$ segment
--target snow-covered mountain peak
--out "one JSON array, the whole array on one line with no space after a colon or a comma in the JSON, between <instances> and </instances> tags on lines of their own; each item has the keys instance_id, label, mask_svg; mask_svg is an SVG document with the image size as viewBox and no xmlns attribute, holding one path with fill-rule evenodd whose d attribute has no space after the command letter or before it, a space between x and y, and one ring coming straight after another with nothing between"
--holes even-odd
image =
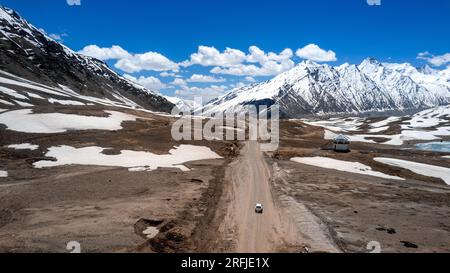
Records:
<instances>
[{"instance_id":1,"label":"snow-covered mountain peak","mask_svg":"<svg viewBox=\"0 0 450 273\"><path fill-rule=\"evenodd\" d=\"M422 79L427 76L409 64L394 64L382 63L373 58L367 58L359 65L350 64L346 63L337 67L333 67L326 64L320 64L310 61L303 61L290 70L278 75L271 80L250 86L235 89L205 106L208 112L219 112L232 109L239 110L247 105L259 105L264 104L269 106L278 102L283 115L291 117L308 114L350 113L393 110L400 111L406 109L418 109L450 103L450 92L445 86L441 85L437 88L429 82L427 85L416 82L412 78ZM439 79L426 78L434 84L444 77L440 73Z\"/></svg>"}]
</instances>

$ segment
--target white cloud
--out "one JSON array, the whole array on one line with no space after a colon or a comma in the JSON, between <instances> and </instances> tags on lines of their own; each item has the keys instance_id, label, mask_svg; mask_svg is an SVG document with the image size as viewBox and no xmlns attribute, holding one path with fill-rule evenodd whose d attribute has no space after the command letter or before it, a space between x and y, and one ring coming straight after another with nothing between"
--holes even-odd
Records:
<instances>
[{"instance_id":1,"label":"white cloud","mask_svg":"<svg viewBox=\"0 0 450 273\"><path fill-rule=\"evenodd\" d=\"M295 63L289 59L290 60L285 60L280 63L275 61L268 61L261 66L257 66L252 64L248 65L243 64L230 67L226 68L222 67L215 67L209 72L216 74L224 74L240 76L272 76L277 75L290 69L294 67Z\"/></svg>"},{"instance_id":2,"label":"white cloud","mask_svg":"<svg viewBox=\"0 0 450 273\"><path fill-rule=\"evenodd\" d=\"M438 55L438 56L433 55L427 51L418 54L417 59L421 59L426 60L426 61L434 66L440 66L445 65L450 63L450 53L446 53L442 55Z\"/></svg>"},{"instance_id":3,"label":"white cloud","mask_svg":"<svg viewBox=\"0 0 450 273\"><path fill-rule=\"evenodd\" d=\"M115 65L115 67L124 71L128 73L132 73L139 72L144 70L161 71L167 71L171 70L175 72L178 71L178 64L170 60L161 54L156 52L149 52L142 54L136 54L129 57L120 59Z\"/></svg>"},{"instance_id":4,"label":"white cloud","mask_svg":"<svg viewBox=\"0 0 450 273\"><path fill-rule=\"evenodd\" d=\"M56 34L52 33L47 35L49 36L49 37L59 42L63 42L64 40L63 36L64 37L67 37L68 35L64 33L62 34Z\"/></svg>"},{"instance_id":5,"label":"white cloud","mask_svg":"<svg viewBox=\"0 0 450 273\"><path fill-rule=\"evenodd\" d=\"M37 29L42 33L46 35L54 40L58 42L63 42L64 38L64 37L68 37L69 35L65 33L60 34L52 33L48 33L42 28Z\"/></svg>"},{"instance_id":6,"label":"white cloud","mask_svg":"<svg viewBox=\"0 0 450 273\"><path fill-rule=\"evenodd\" d=\"M128 79L149 89L155 91L161 91L159 90L167 87L167 85L161 82L160 79L157 78L152 76L148 77L141 76L138 78L131 75L125 74L123 76Z\"/></svg>"},{"instance_id":7,"label":"white cloud","mask_svg":"<svg viewBox=\"0 0 450 273\"><path fill-rule=\"evenodd\" d=\"M109 48L105 47L101 48L99 46L95 45L88 45L78 52L78 53L98 59L104 61L112 59L117 59L128 58L132 56L132 55L121 47L116 45L113 45L113 46Z\"/></svg>"},{"instance_id":8,"label":"white cloud","mask_svg":"<svg viewBox=\"0 0 450 273\"><path fill-rule=\"evenodd\" d=\"M244 78L246 79L245 80L248 82L256 82L256 80L252 77L248 76Z\"/></svg>"},{"instance_id":9,"label":"white cloud","mask_svg":"<svg viewBox=\"0 0 450 273\"><path fill-rule=\"evenodd\" d=\"M218 78L211 76L204 75L198 74L194 74L186 81L190 82L205 83L215 83L224 82L227 81L223 78Z\"/></svg>"},{"instance_id":10,"label":"white cloud","mask_svg":"<svg viewBox=\"0 0 450 273\"><path fill-rule=\"evenodd\" d=\"M176 74L176 73L164 71L165 72L161 72L160 75L162 77L181 77L181 76Z\"/></svg>"},{"instance_id":11,"label":"white cloud","mask_svg":"<svg viewBox=\"0 0 450 273\"><path fill-rule=\"evenodd\" d=\"M293 57L293 53L291 49L287 48L282 51L281 53L277 54L273 52L266 53L262 50L256 46L251 46L249 49L250 54L247 57L247 62L254 63L259 63L262 65L270 61L281 62L291 59Z\"/></svg>"},{"instance_id":12,"label":"white cloud","mask_svg":"<svg viewBox=\"0 0 450 273\"><path fill-rule=\"evenodd\" d=\"M239 50L235 49L227 48L222 52L221 52L214 47L203 46L199 46L196 53L191 54L190 59L182 63L183 66L189 66L197 64L203 66L223 66L225 67L239 64L245 61L246 57L245 53Z\"/></svg>"},{"instance_id":13,"label":"white cloud","mask_svg":"<svg viewBox=\"0 0 450 273\"><path fill-rule=\"evenodd\" d=\"M328 51L322 49L318 46L315 44L310 44L296 51L296 55L301 58L310 60L318 62L328 62L335 61L337 60L336 55L332 50L328 50Z\"/></svg>"},{"instance_id":14,"label":"white cloud","mask_svg":"<svg viewBox=\"0 0 450 273\"><path fill-rule=\"evenodd\" d=\"M80 6L81 4L81 0L66 0L67 4L71 6L75 6L73 5Z\"/></svg>"},{"instance_id":15,"label":"white cloud","mask_svg":"<svg viewBox=\"0 0 450 273\"><path fill-rule=\"evenodd\" d=\"M230 88L240 88L245 86L247 85L242 82L239 82L235 84L232 84L231 83Z\"/></svg>"},{"instance_id":16,"label":"white cloud","mask_svg":"<svg viewBox=\"0 0 450 273\"><path fill-rule=\"evenodd\" d=\"M141 54L131 54L120 46L114 45L110 48L106 47L101 48L96 45L88 45L82 49L79 53L99 59L103 61L110 60L118 60L115 65L115 67L129 73L133 73L146 70L157 71L178 71L179 65L161 54L156 52L149 52Z\"/></svg>"},{"instance_id":17,"label":"white cloud","mask_svg":"<svg viewBox=\"0 0 450 273\"><path fill-rule=\"evenodd\" d=\"M194 87L184 86L180 89L175 91L175 94L180 97L187 99L191 99L192 100L197 97L202 97L204 102L207 102L225 93L227 89L227 87L223 85L210 85L212 86L204 87Z\"/></svg>"},{"instance_id":18,"label":"white cloud","mask_svg":"<svg viewBox=\"0 0 450 273\"><path fill-rule=\"evenodd\" d=\"M186 85L186 81L180 78L178 78L174 79L171 83L173 85L180 86L184 86Z\"/></svg>"},{"instance_id":19,"label":"white cloud","mask_svg":"<svg viewBox=\"0 0 450 273\"><path fill-rule=\"evenodd\" d=\"M213 47L200 46L197 53L192 54L190 60L183 62L184 67L196 64L204 66L214 66L210 73L220 74L224 74L242 76L273 76L292 68L296 64L290 59L293 57L293 53L291 49L287 48L279 53L269 52L267 53L256 46L250 46L247 54L237 49L227 48L222 52Z\"/></svg>"}]
</instances>

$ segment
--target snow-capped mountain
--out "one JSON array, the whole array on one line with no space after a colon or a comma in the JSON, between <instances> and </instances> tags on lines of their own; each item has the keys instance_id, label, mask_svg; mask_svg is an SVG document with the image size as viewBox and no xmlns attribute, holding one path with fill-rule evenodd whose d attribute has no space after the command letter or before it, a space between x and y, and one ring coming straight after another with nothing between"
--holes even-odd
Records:
<instances>
[{"instance_id":1,"label":"snow-capped mountain","mask_svg":"<svg viewBox=\"0 0 450 273\"><path fill-rule=\"evenodd\" d=\"M88 101L95 104L99 103L107 105L126 106L137 108L141 107L150 110L168 112L172 109L173 105L158 93L149 90L128 80L114 72L102 61L76 53L67 47L47 36L43 30L38 29L19 16L16 12L8 8L0 7L0 88L0 108L15 106L52 104L56 101L66 100L69 96L78 106ZM36 89L43 88L48 92L32 95L27 94ZM11 96L12 92L16 92L15 96ZM26 87L21 83L27 83Z\"/></svg>"},{"instance_id":2,"label":"snow-capped mountain","mask_svg":"<svg viewBox=\"0 0 450 273\"><path fill-rule=\"evenodd\" d=\"M189 112L195 109L195 101L191 100L184 99L176 97L166 96L165 97L166 99L173 104L180 110L184 112Z\"/></svg>"},{"instance_id":3,"label":"snow-capped mountain","mask_svg":"<svg viewBox=\"0 0 450 273\"><path fill-rule=\"evenodd\" d=\"M393 70L411 78L415 82L433 93L439 96L444 96L450 92L450 67L446 68L448 69L440 70L434 69L427 65L417 68L408 63L397 64L395 63L384 63L383 65Z\"/></svg>"},{"instance_id":4,"label":"snow-capped mountain","mask_svg":"<svg viewBox=\"0 0 450 273\"><path fill-rule=\"evenodd\" d=\"M406 71L400 71L392 64L382 64L371 57L362 62L359 66L346 64L336 67L322 65L309 61L303 61L294 68L275 77L271 80L261 83L235 89L205 105L202 110L207 114L217 112L221 112L229 110L238 111L245 108L249 105L271 105L279 102L281 114L287 117L296 117L309 114L354 113L394 110L399 111L410 109L420 109L450 103L450 91L448 81L446 83L443 75L434 76L436 72L428 69L428 73L432 73L435 79L428 82L419 80L419 75L428 75L415 69L414 75L409 75ZM442 84L442 88L434 86Z\"/></svg>"},{"instance_id":5,"label":"snow-capped mountain","mask_svg":"<svg viewBox=\"0 0 450 273\"><path fill-rule=\"evenodd\" d=\"M395 101L395 108L400 110L407 109L417 109L445 104L449 102L448 95L438 93L433 90L429 90L415 81L407 74L402 70L392 69L392 65L383 64L372 58L364 60L359 67L360 70L377 83L378 86Z\"/></svg>"}]
</instances>

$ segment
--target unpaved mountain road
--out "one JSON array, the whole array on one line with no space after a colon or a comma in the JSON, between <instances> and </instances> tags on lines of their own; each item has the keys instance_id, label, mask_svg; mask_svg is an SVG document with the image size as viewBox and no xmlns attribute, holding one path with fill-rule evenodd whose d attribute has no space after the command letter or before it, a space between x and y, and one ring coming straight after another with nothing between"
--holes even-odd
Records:
<instances>
[{"instance_id":1,"label":"unpaved mountain road","mask_svg":"<svg viewBox=\"0 0 450 273\"><path fill-rule=\"evenodd\" d=\"M255 141L249 141L243 148L241 155L237 160L231 163L228 169L228 176L231 181L231 188L229 191L229 201L227 214L225 217L225 224L234 223L235 238L235 251L240 253L245 252L271 252L276 251L288 243L294 243L298 238L295 229L288 223L291 221L283 221L282 216L273 199L270 187L270 172L261 152L259 143ZM261 214L255 214L255 206L258 202L264 205L264 212Z\"/></svg>"}]
</instances>

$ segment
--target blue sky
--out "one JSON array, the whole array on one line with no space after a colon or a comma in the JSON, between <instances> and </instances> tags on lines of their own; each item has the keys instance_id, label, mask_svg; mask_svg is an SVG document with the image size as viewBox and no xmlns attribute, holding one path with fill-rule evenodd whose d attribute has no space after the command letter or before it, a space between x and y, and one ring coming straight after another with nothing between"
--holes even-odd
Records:
<instances>
[{"instance_id":1,"label":"blue sky","mask_svg":"<svg viewBox=\"0 0 450 273\"><path fill-rule=\"evenodd\" d=\"M287 69L304 59L337 65L347 62L358 63L370 56L386 62L409 62L418 66L429 62L433 65L443 67L449 64L450 40L450 0L415 1L399 0L381 0L381 5L369 5L366 0L318 0L301 1L297 0L221 1L202 0L126 1L72 0L82 5L68 5L67 0L32 1L28 0L0 0L0 4L14 9L37 27L42 28L71 48L78 51L89 45L96 45L83 51L103 59L118 72L166 94L188 97L196 93L218 94L240 83L265 80ZM429 52L420 59L416 58L422 52ZM250 53L249 46L256 46ZM198 46L205 46L201 51Z\"/></svg>"}]
</instances>

